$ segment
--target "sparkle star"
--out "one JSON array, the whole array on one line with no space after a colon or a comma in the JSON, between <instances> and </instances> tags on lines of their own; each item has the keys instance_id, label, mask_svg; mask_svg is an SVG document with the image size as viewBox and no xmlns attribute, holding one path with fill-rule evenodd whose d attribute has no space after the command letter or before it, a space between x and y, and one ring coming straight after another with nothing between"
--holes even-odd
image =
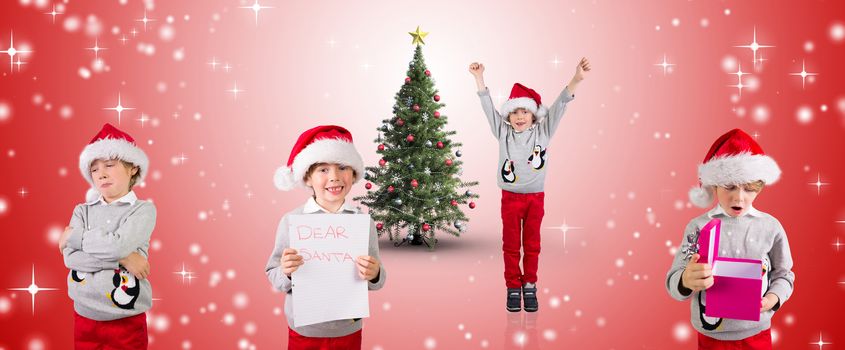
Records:
<instances>
[{"instance_id":1,"label":"sparkle star","mask_svg":"<svg viewBox=\"0 0 845 350\"><path fill-rule=\"evenodd\" d=\"M274 7L272 7L264 6L260 5L258 0L255 0L254 4L250 6L241 6L240 8L246 9L250 9L254 11L255 21L256 27L258 24L258 15L260 10L265 9L270 9Z\"/></svg>"},{"instance_id":2,"label":"sparkle star","mask_svg":"<svg viewBox=\"0 0 845 350\"><path fill-rule=\"evenodd\" d=\"M130 32L134 38L135 37L136 37L138 33L138 32L134 26Z\"/></svg>"},{"instance_id":3,"label":"sparkle star","mask_svg":"<svg viewBox=\"0 0 845 350\"><path fill-rule=\"evenodd\" d=\"M567 225L565 217L563 223L561 226L555 227L547 227L550 229L559 229L563 234L564 249L566 246L566 240L567 234L569 230L582 229L582 227L574 227Z\"/></svg>"},{"instance_id":4,"label":"sparkle star","mask_svg":"<svg viewBox=\"0 0 845 350\"><path fill-rule=\"evenodd\" d=\"M801 76L802 80L802 89L806 88L805 87L805 81L808 76L815 76L819 74L817 73L806 72L805 63L802 59L802 71L797 73L790 73L790 75L797 76Z\"/></svg>"},{"instance_id":5,"label":"sparkle star","mask_svg":"<svg viewBox=\"0 0 845 350\"><path fill-rule=\"evenodd\" d=\"M15 63L19 72L20 72L20 67L22 64L26 64L26 62L22 62L20 59L20 57L18 57Z\"/></svg>"},{"instance_id":6,"label":"sparkle star","mask_svg":"<svg viewBox=\"0 0 845 350\"><path fill-rule=\"evenodd\" d=\"M748 48L752 50L753 56L753 61L755 64L758 62L757 55L757 51L762 48L772 48L776 46L766 45L762 45L757 42L756 35L756 27L754 27L753 35L753 39L751 43L747 45L734 46L737 47L744 48ZM763 60L759 60L760 63Z\"/></svg>"},{"instance_id":7,"label":"sparkle star","mask_svg":"<svg viewBox=\"0 0 845 350\"><path fill-rule=\"evenodd\" d=\"M560 61L556 55L552 61L549 62L552 63L554 65L555 69L557 69L559 64L563 61Z\"/></svg>"},{"instance_id":8,"label":"sparkle star","mask_svg":"<svg viewBox=\"0 0 845 350\"><path fill-rule=\"evenodd\" d=\"M140 118L136 119L141 123L142 128L144 127L145 123L146 122L150 120L148 116L146 114L142 113L141 112Z\"/></svg>"},{"instance_id":9,"label":"sparkle star","mask_svg":"<svg viewBox=\"0 0 845 350\"><path fill-rule=\"evenodd\" d=\"M26 189L22 187L18 192L18 194L22 197L20 198L25 198L28 193L29 193Z\"/></svg>"},{"instance_id":10,"label":"sparkle star","mask_svg":"<svg viewBox=\"0 0 845 350\"><path fill-rule=\"evenodd\" d=\"M99 59L98 54L98 52L102 50L106 50L108 48L100 47L99 48L98 42L98 38L95 38L95 44L93 47L85 48L86 50L90 50L94 52L95 54L95 59Z\"/></svg>"},{"instance_id":11,"label":"sparkle star","mask_svg":"<svg viewBox=\"0 0 845 350\"><path fill-rule=\"evenodd\" d=\"M841 243L839 237L837 237L836 242L832 244L835 248L836 246L836 251L839 252L841 246L845 245L845 243Z\"/></svg>"},{"instance_id":12,"label":"sparkle star","mask_svg":"<svg viewBox=\"0 0 845 350\"><path fill-rule=\"evenodd\" d=\"M230 71L232 67L228 64L228 62L222 67L226 73L230 73L228 72Z\"/></svg>"},{"instance_id":13,"label":"sparkle star","mask_svg":"<svg viewBox=\"0 0 845 350\"><path fill-rule=\"evenodd\" d=\"M121 41L124 46L127 40L128 40L125 36L124 34L121 38L122 39L117 39Z\"/></svg>"},{"instance_id":14,"label":"sparkle star","mask_svg":"<svg viewBox=\"0 0 845 350\"><path fill-rule=\"evenodd\" d=\"M183 262L181 271L172 272L175 274L181 275L182 279L182 283L184 284L186 278L188 278L189 283L194 277L193 275L194 273L190 271L185 270L185 266Z\"/></svg>"},{"instance_id":15,"label":"sparkle star","mask_svg":"<svg viewBox=\"0 0 845 350\"><path fill-rule=\"evenodd\" d=\"M48 12L44 13L44 14L53 16L52 17L52 20L53 24L55 23L55 19L56 15L64 14L56 11L55 4L54 4L51 12Z\"/></svg>"},{"instance_id":16,"label":"sparkle star","mask_svg":"<svg viewBox=\"0 0 845 350\"><path fill-rule=\"evenodd\" d=\"M425 44L423 39L429 34L428 32L424 32L420 31L420 27L418 25L415 32L409 32L409 33L413 38L412 46L413 45L418 45L422 44L423 45Z\"/></svg>"},{"instance_id":17,"label":"sparkle star","mask_svg":"<svg viewBox=\"0 0 845 350\"><path fill-rule=\"evenodd\" d=\"M832 345L832 343L826 342L823 340L821 332L820 332L819 336L819 340L816 342L810 343L808 343L812 345L816 345L820 348L818 349L823 349L823 346L826 345Z\"/></svg>"},{"instance_id":18,"label":"sparkle star","mask_svg":"<svg viewBox=\"0 0 845 350\"><path fill-rule=\"evenodd\" d=\"M825 185L829 185L829 183L825 183L820 181L820 175L817 174L817 181L812 183L807 183L810 185L816 186L817 188L817 194L820 194L820 188Z\"/></svg>"},{"instance_id":19,"label":"sparkle star","mask_svg":"<svg viewBox=\"0 0 845 350\"><path fill-rule=\"evenodd\" d=\"M33 264L32 269L32 276L31 283L28 287L24 288L9 288L9 290L22 291L26 291L31 294L32 306L32 314L35 315L35 297L38 292L43 291L52 291L59 290L56 288L43 288L38 286L35 281L35 268Z\"/></svg>"},{"instance_id":20,"label":"sparkle star","mask_svg":"<svg viewBox=\"0 0 845 350\"><path fill-rule=\"evenodd\" d=\"M104 108L104 110L112 110L117 112L118 114L118 124L120 125L122 113L125 110L133 110L136 108L126 107L122 106L121 97L120 93L119 92L118 98L118 102L116 106L112 107Z\"/></svg>"},{"instance_id":21,"label":"sparkle star","mask_svg":"<svg viewBox=\"0 0 845 350\"><path fill-rule=\"evenodd\" d=\"M742 83L742 76L745 75L750 75L750 73L743 72L741 69L741 63L740 65L739 63L737 72L731 73L729 74L734 75L736 75L738 79L738 83L734 85L730 85L728 86L738 88L740 97L742 94L742 89L747 86Z\"/></svg>"},{"instance_id":22,"label":"sparkle star","mask_svg":"<svg viewBox=\"0 0 845 350\"><path fill-rule=\"evenodd\" d=\"M216 71L216 66L219 65L219 62L216 61L216 57L213 57L211 61L211 62L206 63L212 66L213 71Z\"/></svg>"},{"instance_id":23,"label":"sparkle star","mask_svg":"<svg viewBox=\"0 0 845 350\"><path fill-rule=\"evenodd\" d=\"M667 61L666 56L665 54L664 54L662 63L654 64L656 66L661 66L663 69L664 76L667 72L667 69L671 67L676 65L677 64L672 64Z\"/></svg>"},{"instance_id":24,"label":"sparkle star","mask_svg":"<svg viewBox=\"0 0 845 350\"><path fill-rule=\"evenodd\" d=\"M144 30L146 33L148 21L149 22L155 21L155 19L148 18L147 16L146 9L144 12L144 17L140 19L136 19L136 21L141 22L143 22L144 28ZM133 29L134 31L134 28Z\"/></svg>"},{"instance_id":25,"label":"sparkle star","mask_svg":"<svg viewBox=\"0 0 845 350\"><path fill-rule=\"evenodd\" d=\"M15 64L14 60L14 56L17 54L23 54L30 53L33 51L27 50L19 50L14 47L14 41L13 32L10 32L10 46L6 50L0 51L0 53L6 53L10 58L10 71L13 71L13 65Z\"/></svg>"},{"instance_id":26,"label":"sparkle star","mask_svg":"<svg viewBox=\"0 0 845 350\"><path fill-rule=\"evenodd\" d=\"M361 65L362 68L366 71L368 71L371 67L375 67L374 66L368 63L365 63Z\"/></svg>"},{"instance_id":27,"label":"sparkle star","mask_svg":"<svg viewBox=\"0 0 845 350\"><path fill-rule=\"evenodd\" d=\"M177 158L180 162L180 164L184 164L185 161L189 159L189 158L184 155L184 153L181 153L179 158L178 156Z\"/></svg>"},{"instance_id":28,"label":"sparkle star","mask_svg":"<svg viewBox=\"0 0 845 350\"><path fill-rule=\"evenodd\" d=\"M239 93L243 93L246 91L241 89L240 90L237 86L237 83L235 83L233 88L229 90L226 90L226 91L234 94L234 96L235 100L236 100Z\"/></svg>"}]
</instances>

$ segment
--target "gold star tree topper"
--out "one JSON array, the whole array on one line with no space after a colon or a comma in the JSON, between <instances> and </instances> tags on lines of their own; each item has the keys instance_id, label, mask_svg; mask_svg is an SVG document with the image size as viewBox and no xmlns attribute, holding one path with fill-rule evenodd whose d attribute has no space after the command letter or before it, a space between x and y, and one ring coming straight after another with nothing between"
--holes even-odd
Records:
<instances>
[{"instance_id":1,"label":"gold star tree topper","mask_svg":"<svg viewBox=\"0 0 845 350\"><path fill-rule=\"evenodd\" d=\"M413 41L412 44L414 45L425 44L423 40L429 33L420 31L420 27L418 25L415 32L409 32L409 34L413 37Z\"/></svg>"}]
</instances>

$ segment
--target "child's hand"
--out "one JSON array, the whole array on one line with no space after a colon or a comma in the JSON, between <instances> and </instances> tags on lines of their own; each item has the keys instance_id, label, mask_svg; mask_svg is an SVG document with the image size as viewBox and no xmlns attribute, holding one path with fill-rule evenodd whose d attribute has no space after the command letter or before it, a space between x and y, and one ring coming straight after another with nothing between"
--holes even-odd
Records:
<instances>
[{"instance_id":1,"label":"child's hand","mask_svg":"<svg viewBox=\"0 0 845 350\"><path fill-rule=\"evenodd\" d=\"M771 310L779 301L779 299L775 294L771 293L767 293L761 300L761 312L763 312Z\"/></svg>"},{"instance_id":2,"label":"child's hand","mask_svg":"<svg viewBox=\"0 0 845 350\"><path fill-rule=\"evenodd\" d=\"M473 62L473 63L469 65L469 71L477 78L483 77L482 76L485 69L484 65L477 62Z\"/></svg>"},{"instance_id":3,"label":"child's hand","mask_svg":"<svg viewBox=\"0 0 845 350\"><path fill-rule=\"evenodd\" d=\"M589 61L584 57L581 58L583 59L581 59L576 67L576 71L574 76L573 77L573 81L578 82L582 81L585 77L587 71L588 73L591 69Z\"/></svg>"},{"instance_id":4,"label":"child's hand","mask_svg":"<svg viewBox=\"0 0 845 350\"><path fill-rule=\"evenodd\" d=\"M60 253L63 253L63 251L67 244L67 241L73 229L73 227L69 226L67 226L62 234L61 234L58 242Z\"/></svg>"},{"instance_id":5,"label":"child's hand","mask_svg":"<svg viewBox=\"0 0 845 350\"><path fill-rule=\"evenodd\" d=\"M368 281L375 279L378 275L380 269L380 265L377 259L371 256L359 256L357 259L357 263L358 273L361 278Z\"/></svg>"},{"instance_id":6,"label":"child's hand","mask_svg":"<svg viewBox=\"0 0 845 350\"><path fill-rule=\"evenodd\" d=\"M297 250L291 248L287 248L283 250L283 254L280 260L280 263L283 269L283 273L288 277L301 266L304 262L302 256L297 254Z\"/></svg>"},{"instance_id":7,"label":"child's hand","mask_svg":"<svg viewBox=\"0 0 845 350\"><path fill-rule=\"evenodd\" d=\"M141 255L136 252L133 252L123 259L119 260L119 264L123 266L126 270L132 274L137 278L142 280L147 278L150 272L150 266L147 259Z\"/></svg>"},{"instance_id":8,"label":"child's hand","mask_svg":"<svg viewBox=\"0 0 845 350\"><path fill-rule=\"evenodd\" d=\"M708 289L714 284L714 279L710 264L698 263L700 256L699 254L694 254L688 263L682 275L682 285L686 288L691 289L693 292Z\"/></svg>"}]
</instances>

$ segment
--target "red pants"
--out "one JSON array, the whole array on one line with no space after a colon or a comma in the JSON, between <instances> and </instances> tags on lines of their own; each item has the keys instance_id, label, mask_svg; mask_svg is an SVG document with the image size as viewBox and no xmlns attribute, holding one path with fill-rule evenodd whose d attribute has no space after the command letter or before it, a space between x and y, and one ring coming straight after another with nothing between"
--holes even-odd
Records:
<instances>
[{"instance_id":1,"label":"red pants","mask_svg":"<svg viewBox=\"0 0 845 350\"><path fill-rule=\"evenodd\" d=\"M741 340L731 341L726 341L714 339L706 336L700 333L698 335L698 350L755 350L772 350L772 341L770 329L767 329L753 336Z\"/></svg>"},{"instance_id":2,"label":"red pants","mask_svg":"<svg viewBox=\"0 0 845 350\"><path fill-rule=\"evenodd\" d=\"M289 328L288 349L291 350L331 350L335 349L342 350L352 349L361 350L362 334L362 330L353 333L342 337L308 337L300 335L293 330Z\"/></svg>"},{"instance_id":3,"label":"red pants","mask_svg":"<svg viewBox=\"0 0 845 350\"><path fill-rule=\"evenodd\" d=\"M507 288L520 288L525 283L537 283L538 258L540 251L540 228L544 213L544 193L515 193L502 190L501 212L503 227L503 255L505 268L504 275ZM521 247L524 254L522 261L524 272L520 269Z\"/></svg>"},{"instance_id":4,"label":"red pants","mask_svg":"<svg viewBox=\"0 0 845 350\"><path fill-rule=\"evenodd\" d=\"M75 349L80 350L96 349L96 350L119 349L147 349L148 341L146 317L145 313L121 319L109 321L97 321L86 318L75 313L74 324L74 345Z\"/></svg>"}]
</instances>

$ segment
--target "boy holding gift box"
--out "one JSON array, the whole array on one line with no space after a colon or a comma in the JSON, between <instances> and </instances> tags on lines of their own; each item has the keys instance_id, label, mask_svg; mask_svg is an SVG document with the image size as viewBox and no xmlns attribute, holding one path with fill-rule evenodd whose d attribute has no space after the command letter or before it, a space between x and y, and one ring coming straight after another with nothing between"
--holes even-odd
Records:
<instances>
[{"instance_id":1,"label":"boy holding gift box","mask_svg":"<svg viewBox=\"0 0 845 350\"><path fill-rule=\"evenodd\" d=\"M763 277L760 321L749 321L709 317L705 315L706 301L706 290L714 284L712 265L698 262L700 254L693 254L688 261L683 249L679 249L667 274L666 289L674 299L681 301L691 298L691 323L698 332L698 349L726 349L740 347L744 349L771 349L772 344L770 329L772 316L789 298L793 292L794 274L791 270L793 263L786 234L780 222L772 216L753 208L752 203L766 185L771 185L779 179L781 170L773 159L765 154L757 142L740 129L734 129L718 138L711 147L698 171L700 186L690 191L690 202L700 207L708 207L716 198L718 204L706 213L691 220L685 229L683 242L687 242L686 237L692 236L713 218L721 219L721 232L718 251L713 253L721 257L748 259L761 259L763 263Z\"/></svg>"}]
</instances>

